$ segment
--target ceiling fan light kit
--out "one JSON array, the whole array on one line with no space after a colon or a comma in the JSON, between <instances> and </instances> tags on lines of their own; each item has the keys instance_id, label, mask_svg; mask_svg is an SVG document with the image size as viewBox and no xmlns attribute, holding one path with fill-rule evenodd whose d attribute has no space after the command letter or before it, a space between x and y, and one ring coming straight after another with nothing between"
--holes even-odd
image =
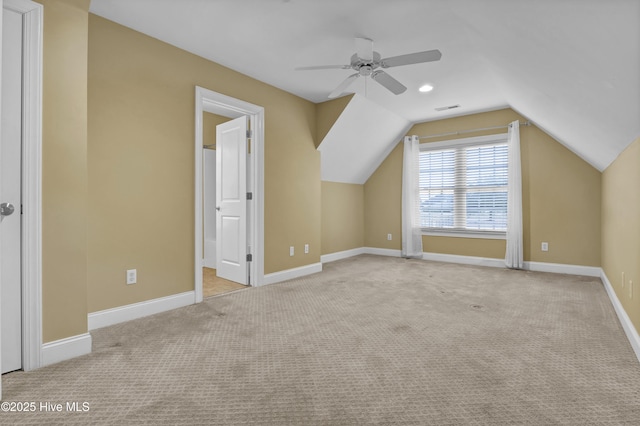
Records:
<instances>
[{"instance_id":1,"label":"ceiling fan light kit","mask_svg":"<svg viewBox=\"0 0 640 426\"><path fill-rule=\"evenodd\" d=\"M380 68L387 68L429 62L438 61L442 57L440 50L432 50L397 56L383 59L378 52L373 51L373 40L365 38L356 38L355 41L357 52L351 56L350 65L331 65L304 67L297 68L297 70L347 69L351 69L357 72L349 76L333 91L329 94L329 98L335 98L339 96L359 77L370 77L375 81L396 95L398 95L408 90L404 85Z\"/></svg>"}]
</instances>

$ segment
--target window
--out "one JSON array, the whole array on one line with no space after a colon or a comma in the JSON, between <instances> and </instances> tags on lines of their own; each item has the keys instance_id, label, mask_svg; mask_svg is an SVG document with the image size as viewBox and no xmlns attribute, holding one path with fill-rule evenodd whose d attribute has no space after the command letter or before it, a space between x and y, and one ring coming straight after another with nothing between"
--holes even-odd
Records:
<instances>
[{"instance_id":1,"label":"window","mask_svg":"<svg viewBox=\"0 0 640 426\"><path fill-rule=\"evenodd\" d=\"M451 141L421 144L419 157L420 207L420 218L423 231L436 233L481 234L488 236L504 236L507 224L508 154L506 135L492 135L492 136Z\"/></svg>"}]
</instances>

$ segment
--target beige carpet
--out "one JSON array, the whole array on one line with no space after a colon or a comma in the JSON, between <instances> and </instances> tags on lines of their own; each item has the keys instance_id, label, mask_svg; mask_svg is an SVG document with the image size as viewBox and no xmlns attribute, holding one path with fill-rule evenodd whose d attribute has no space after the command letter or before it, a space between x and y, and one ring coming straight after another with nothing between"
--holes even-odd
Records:
<instances>
[{"instance_id":1,"label":"beige carpet","mask_svg":"<svg viewBox=\"0 0 640 426\"><path fill-rule=\"evenodd\" d=\"M640 366L619 324L599 279L445 264L365 255L325 265L323 273L290 282L233 292L189 307L95 331L93 354L28 373L18 372L3 376L5 401L89 402L88 413L0 413L1 424L57 424L178 425L182 424L349 425L506 425L511 424L638 425L640 417Z\"/></svg>"}]
</instances>

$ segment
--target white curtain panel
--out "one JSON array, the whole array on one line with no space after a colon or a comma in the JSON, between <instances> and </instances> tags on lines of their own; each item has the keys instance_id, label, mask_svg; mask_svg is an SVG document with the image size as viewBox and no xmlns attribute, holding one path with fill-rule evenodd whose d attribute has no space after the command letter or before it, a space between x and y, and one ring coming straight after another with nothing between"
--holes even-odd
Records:
<instances>
[{"instance_id":1,"label":"white curtain panel","mask_svg":"<svg viewBox=\"0 0 640 426\"><path fill-rule=\"evenodd\" d=\"M409 258L422 258L422 237L421 232L419 206L420 202L419 193L419 140L418 136L405 136L404 141L403 172L402 187L402 257Z\"/></svg>"},{"instance_id":2,"label":"white curtain panel","mask_svg":"<svg viewBox=\"0 0 640 426\"><path fill-rule=\"evenodd\" d=\"M519 269L523 269L523 232L522 209L522 182L521 171L520 148L519 121L514 121L509 125L508 136L508 188L507 221L506 246L505 264L508 268Z\"/></svg>"}]
</instances>

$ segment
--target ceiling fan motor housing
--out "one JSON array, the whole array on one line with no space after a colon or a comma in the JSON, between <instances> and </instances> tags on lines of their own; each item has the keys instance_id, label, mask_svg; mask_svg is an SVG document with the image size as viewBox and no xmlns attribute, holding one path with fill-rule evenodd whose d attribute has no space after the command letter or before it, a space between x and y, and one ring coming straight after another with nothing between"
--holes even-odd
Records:
<instances>
[{"instance_id":1,"label":"ceiling fan motor housing","mask_svg":"<svg viewBox=\"0 0 640 426\"><path fill-rule=\"evenodd\" d=\"M352 55L351 60L351 68L358 72L362 76L366 77L371 75L375 69L381 67L381 57L379 53L374 51L372 60L366 60L361 58L356 54Z\"/></svg>"}]
</instances>

